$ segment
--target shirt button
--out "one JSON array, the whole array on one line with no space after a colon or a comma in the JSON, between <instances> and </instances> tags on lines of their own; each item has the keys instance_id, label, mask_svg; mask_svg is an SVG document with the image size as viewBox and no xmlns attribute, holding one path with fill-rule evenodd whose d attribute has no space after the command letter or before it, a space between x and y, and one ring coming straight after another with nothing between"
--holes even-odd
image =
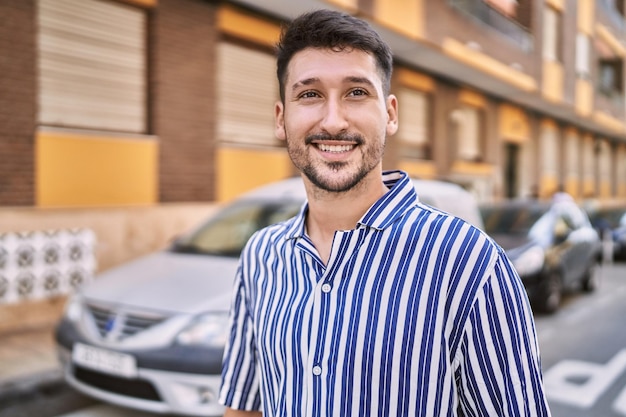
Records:
<instances>
[{"instance_id":1,"label":"shirt button","mask_svg":"<svg viewBox=\"0 0 626 417\"><path fill-rule=\"evenodd\" d=\"M317 376L321 375L322 371L322 370L320 366L314 366L312 370L313 374Z\"/></svg>"},{"instance_id":2,"label":"shirt button","mask_svg":"<svg viewBox=\"0 0 626 417\"><path fill-rule=\"evenodd\" d=\"M324 293L327 293L331 291L331 285L327 283L325 284L323 284L321 288Z\"/></svg>"}]
</instances>

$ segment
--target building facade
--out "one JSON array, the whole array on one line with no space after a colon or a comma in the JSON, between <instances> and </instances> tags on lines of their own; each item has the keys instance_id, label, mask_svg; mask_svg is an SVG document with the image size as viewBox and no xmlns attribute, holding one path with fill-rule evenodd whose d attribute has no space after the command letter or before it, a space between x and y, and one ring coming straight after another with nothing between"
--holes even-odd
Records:
<instances>
[{"instance_id":1,"label":"building facade","mask_svg":"<svg viewBox=\"0 0 626 417\"><path fill-rule=\"evenodd\" d=\"M561 186L577 199L626 200L625 20L623 0L267 0L0 0L0 147L0 208L35 207L39 209L116 207L186 202L224 202L255 186L295 174L284 148L273 136L273 104L278 98L273 49L283 22L304 11L327 6L368 18L391 45L396 58L391 90L400 98L400 131L389 141L384 163L386 168L401 168L418 177L444 179L462 184L483 201L534 196L546 199Z\"/></svg>"}]
</instances>

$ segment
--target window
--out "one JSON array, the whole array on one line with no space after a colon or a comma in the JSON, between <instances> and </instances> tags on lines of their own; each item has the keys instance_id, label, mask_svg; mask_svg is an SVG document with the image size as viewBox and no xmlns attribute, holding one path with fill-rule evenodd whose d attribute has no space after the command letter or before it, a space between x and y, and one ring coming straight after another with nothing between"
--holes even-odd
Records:
<instances>
[{"instance_id":1,"label":"window","mask_svg":"<svg viewBox=\"0 0 626 417\"><path fill-rule=\"evenodd\" d=\"M541 170L544 175L554 176L553 177L558 179L559 169L559 155L558 132L556 128L545 126L542 131L540 140L541 152Z\"/></svg>"},{"instance_id":2,"label":"window","mask_svg":"<svg viewBox=\"0 0 626 417\"><path fill-rule=\"evenodd\" d=\"M583 78L588 78L590 73L590 68L589 64L590 60L590 43L589 36L581 32L578 32L576 40L576 76Z\"/></svg>"},{"instance_id":3,"label":"window","mask_svg":"<svg viewBox=\"0 0 626 417\"><path fill-rule=\"evenodd\" d=\"M613 151L611 144L605 140L599 140L596 144L598 151L598 172L599 178L603 181L610 181L612 168L612 158L611 158Z\"/></svg>"},{"instance_id":4,"label":"window","mask_svg":"<svg viewBox=\"0 0 626 417\"><path fill-rule=\"evenodd\" d=\"M556 61L561 61L560 56L561 54L560 49L561 37L560 32L561 18L560 14L557 10L550 7L548 7L544 10L543 29L543 56L545 60Z\"/></svg>"},{"instance_id":5,"label":"window","mask_svg":"<svg viewBox=\"0 0 626 417\"><path fill-rule=\"evenodd\" d=\"M582 171L583 177L587 182L592 181L595 175L594 172L594 160L595 156L594 149L594 141L592 137L586 137L583 142L582 153L581 151L582 159Z\"/></svg>"},{"instance_id":6,"label":"window","mask_svg":"<svg viewBox=\"0 0 626 417\"><path fill-rule=\"evenodd\" d=\"M451 118L455 125L456 129L456 136L457 158L461 160L476 162L483 162L481 144L483 117L482 110L476 107L464 106L452 112Z\"/></svg>"},{"instance_id":7,"label":"window","mask_svg":"<svg viewBox=\"0 0 626 417\"><path fill-rule=\"evenodd\" d=\"M617 94L622 94L623 86L623 79L622 75L623 71L623 61L619 58L609 58L599 60L599 90L603 93L608 95Z\"/></svg>"},{"instance_id":8,"label":"window","mask_svg":"<svg viewBox=\"0 0 626 417\"><path fill-rule=\"evenodd\" d=\"M398 91L398 99L401 104L399 107L399 118L400 122L397 136L403 145L403 155L410 157L422 159L431 159L431 143L429 138L430 132L429 120L430 104L430 99L427 93L406 88L403 88Z\"/></svg>"},{"instance_id":9,"label":"window","mask_svg":"<svg viewBox=\"0 0 626 417\"><path fill-rule=\"evenodd\" d=\"M39 121L42 125L105 130L136 133L146 133L147 92L146 69L146 16L143 10L121 4L96 0L40 0L38 13L39 71Z\"/></svg>"},{"instance_id":10,"label":"window","mask_svg":"<svg viewBox=\"0 0 626 417\"><path fill-rule=\"evenodd\" d=\"M219 45L217 57L218 61L217 87L218 125L218 141L242 144L268 146L277 146L278 142L274 135L274 105L278 98L278 84L275 73L275 60L272 54L226 42Z\"/></svg>"}]
</instances>

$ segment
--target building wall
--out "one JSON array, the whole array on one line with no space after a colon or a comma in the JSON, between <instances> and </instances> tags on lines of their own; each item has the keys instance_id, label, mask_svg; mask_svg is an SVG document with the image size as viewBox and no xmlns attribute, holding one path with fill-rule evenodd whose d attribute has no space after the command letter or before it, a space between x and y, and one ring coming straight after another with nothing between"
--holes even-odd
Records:
<instances>
[{"instance_id":1,"label":"building wall","mask_svg":"<svg viewBox=\"0 0 626 417\"><path fill-rule=\"evenodd\" d=\"M0 205L52 207L75 206L148 205L173 202L229 200L258 184L294 174L284 148L274 144L257 147L217 139L216 51L220 42L233 41L270 54L281 22L270 15L237 6L230 2L210 2L198 0L121 1L148 13L148 130L139 138L119 132L51 132L37 125L37 82L36 1L5 0L0 6L0 42L9 59L0 60ZM432 150L429 158L408 157L391 137L385 157L385 168L402 168L417 176L448 179L479 189L481 198L503 197L503 144L518 141L522 149L523 180L518 191L521 197L537 186L545 192L555 183L566 180L589 192L589 182L584 173L545 172L528 157L532 149L542 149L541 130L525 127L523 137L502 127L503 123L537 125L542 120L552 118L509 101L507 97L496 97L450 80L443 74L428 73L398 61L398 67L413 75L407 77L396 71L393 84L428 82L411 87L430 91ZM615 137L601 136L604 140L623 143L623 109L592 95L593 81L577 79L574 70L575 48L567 47L563 49L563 62L556 67L543 63L541 52L543 1L519 2L535 42L532 49L524 51L445 2L393 0L347 1L332 2L351 13L362 13L383 26L420 44L427 43L441 52L524 91L548 98L554 105L578 110L582 116L615 132ZM596 2L549 1L563 12L563 42L572 45L582 20L593 37L601 37L620 53L619 36ZM455 126L450 117L467 97L478 97L483 114L484 153L480 161L458 161L455 152ZM616 177L613 185L602 185L602 195L615 198L621 190ZM598 20L581 18L582 3L594 9ZM516 105L521 118L500 110L502 103ZM600 137L596 132L580 129L579 140L587 136ZM577 125L553 119L562 131ZM411 17L398 12L404 6L411 6ZM249 171L263 173L257 176L246 175Z\"/></svg>"},{"instance_id":2,"label":"building wall","mask_svg":"<svg viewBox=\"0 0 626 417\"><path fill-rule=\"evenodd\" d=\"M446 1L425 1L425 13L428 17L425 21L426 38L444 48L447 39L454 39L473 50L483 53L505 66L516 65L523 69L524 73L533 78L538 78L540 69L535 64L537 53L536 48L526 52L516 43L505 38L453 7Z\"/></svg>"},{"instance_id":3,"label":"building wall","mask_svg":"<svg viewBox=\"0 0 626 417\"><path fill-rule=\"evenodd\" d=\"M216 29L216 7L215 3L193 0L160 0L154 10L149 31L152 51L150 59L151 77L152 131L158 138L160 147L159 172L159 202L210 201L215 198L216 171L214 134L215 130L215 61L215 47L218 37Z\"/></svg>"},{"instance_id":4,"label":"building wall","mask_svg":"<svg viewBox=\"0 0 626 417\"><path fill-rule=\"evenodd\" d=\"M28 206L34 204L34 134L36 122L36 80L35 67L36 53L35 0L7 0L0 3L0 206Z\"/></svg>"}]
</instances>

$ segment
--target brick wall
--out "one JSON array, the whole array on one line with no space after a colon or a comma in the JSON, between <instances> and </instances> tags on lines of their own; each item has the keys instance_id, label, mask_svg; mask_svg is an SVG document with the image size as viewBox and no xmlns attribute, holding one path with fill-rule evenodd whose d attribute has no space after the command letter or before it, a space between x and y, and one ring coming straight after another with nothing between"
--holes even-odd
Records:
<instances>
[{"instance_id":1,"label":"brick wall","mask_svg":"<svg viewBox=\"0 0 626 417\"><path fill-rule=\"evenodd\" d=\"M0 206L22 206L34 204L34 133L36 122L36 9L34 0L2 0L0 6Z\"/></svg>"},{"instance_id":2,"label":"brick wall","mask_svg":"<svg viewBox=\"0 0 626 417\"><path fill-rule=\"evenodd\" d=\"M214 133L215 128L214 103L215 98L214 77L214 61L217 30L215 23L216 10L214 4L198 0L160 0L150 25L151 54L152 129L160 141L160 202L209 201L214 199L215 169L214 156L215 152Z\"/></svg>"}]
</instances>

